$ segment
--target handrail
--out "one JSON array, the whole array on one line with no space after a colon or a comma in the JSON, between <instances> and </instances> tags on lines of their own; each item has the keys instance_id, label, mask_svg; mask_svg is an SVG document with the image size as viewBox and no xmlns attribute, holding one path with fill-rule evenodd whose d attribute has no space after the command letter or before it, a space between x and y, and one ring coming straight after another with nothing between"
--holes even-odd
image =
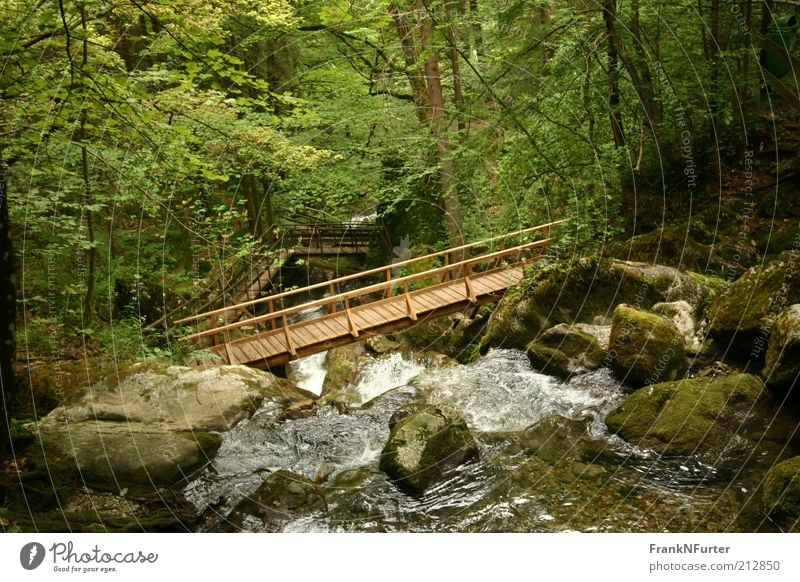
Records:
<instances>
[{"instance_id":1,"label":"handrail","mask_svg":"<svg viewBox=\"0 0 800 582\"><path fill-rule=\"evenodd\" d=\"M186 317L175 321L176 325L192 321L196 321L225 313L233 309L246 307L267 302L271 302L298 294L320 289L333 287L339 284L389 271L423 261L448 255L499 240L544 229L566 222L566 218L548 223L508 233L434 253L349 275L297 289L256 299L230 306ZM446 267L451 270L457 267L455 263Z\"/></svg>"},{"instance_id":2,"label":"handrail","mask_svg":"<svg viewBox=\"0 0 800 582\"><path fill-rule=\"evenodd\" d=\"M339 294L252 318L198 332L185 337L186 341L215 335L235 329L281 318L285 320L286 316L316 307L326 306L397 286L451 271L458 268L498 259L526 250L547 246L551 239L543 239L499 251L464 260L427 271L410 275ZM237 306L232 306L222 311L227 311Z\"/></svg>"}]
</instances>

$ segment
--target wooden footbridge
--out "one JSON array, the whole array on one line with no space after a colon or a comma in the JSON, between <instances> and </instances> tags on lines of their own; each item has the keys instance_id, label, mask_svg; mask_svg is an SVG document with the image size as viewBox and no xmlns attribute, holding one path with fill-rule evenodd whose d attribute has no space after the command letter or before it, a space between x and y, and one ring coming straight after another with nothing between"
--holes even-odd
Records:
<instances>
[{"instance_id":1,"label":"wooden footbridge","mask_svg":"<svg viewBox=\"0 0 800 582\"><path fill-rule=\"evenodd\" d=\"M242 364L262 369L277 368L294 359L412 326L419 320L436 318L498 300L507 289L522 279L524 266L542 256L550 241L551 228L563 221L558 221L530 228L305 287L230 305L177 320L176 325L192 325L196 331L185 339L205 343L211 355L200 363ZM321 313L312 319L298 320L298 316L313 310ZM241 318L241 313L248 313L249 317Z\"/></svg>"}]
</instances>

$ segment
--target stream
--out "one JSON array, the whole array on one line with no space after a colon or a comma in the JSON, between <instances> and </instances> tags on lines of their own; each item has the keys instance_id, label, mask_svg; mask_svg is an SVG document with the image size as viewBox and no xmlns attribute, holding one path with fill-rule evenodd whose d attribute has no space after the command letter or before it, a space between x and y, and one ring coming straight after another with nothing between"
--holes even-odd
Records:
<instances>
[{"instance_id":1,"label":"stream","mask_svg":"<svg viewBox=\"0 0 800 582\"><path fill-rule=\"evenodd\" d=\"M205 517L200 531L218 531L235 505L252 494L270 473L284 468L307 477L324 486L326 508L285 517L277 531L292 532L371 532L394 531L441 532L668 531L769 531L769 525L759 522L758 477L773 458L756 450L748 459L712 467L692 458L666 459L649 451L634 448L606 431L604 416L625 397L625 389L604 369L562 381L532 370L523 351L496 349L468 364L426 370L420 359L395 353L371 357L346 390L360 403L343 413L333 406L320 406L312 416L277 422L278 409L268 405L223 435L223 443L211 466L185 489L185 495ZM401 405L420 400L451 405L462 414L480 446L480 460L465 464L417 498L403 493L378 469L379 455L389 436L388 419ZM318 395L325 375L325 356L319 354L293 363L293 381ZM258 524L244 529L259 531Z\"/></svg>"}]
</instances>

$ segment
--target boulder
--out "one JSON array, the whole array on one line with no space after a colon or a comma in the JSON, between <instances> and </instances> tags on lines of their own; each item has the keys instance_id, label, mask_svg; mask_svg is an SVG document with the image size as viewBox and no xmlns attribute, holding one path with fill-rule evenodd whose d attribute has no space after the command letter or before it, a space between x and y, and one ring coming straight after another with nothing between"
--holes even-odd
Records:
<instances>
[{"instance_id":1,"label":"boulder","mask_svg":"<svg viewBox=\"0 0 800 582\"><path fill-rule=\"evenodd\" d=\"M771 518L789 532L800 532L800 457L794 457L777 465L770 470L766 477L763 492L766 509Z\"/></svg>"},{"instance_id":2,"label":"boulder","mask_svg":"<svg viewBox=\"0 0 800 582\"><path fill-rule=\"evenodd\" d=\"M557 415L552 415L544 418L520 434L520 444L526 452L532 452L539 458L550 464L556 464L575 461L590 461L598 459L608 447L607 442L603 439L596 439L592 438L589 419L572 419Z\"/></svg>"},{"instance_id":3,"label":"boulder","mask_svg":"<svg viewBox=\"0 0 800 582\"><path fill-rule=\"evenodd\" d=\"M308 395L270 374L241 366L230 366L201 369L148 364L132 366L115 385L109 381L91 386L73 398L71 404L57 408L36 425L35 431L51 461L61 460L78 470L86 483L99 489L116 491L132 487L152 490L173 485L209 461L221 443L219 432L229 429L269 401L276 411L284 406L307 399Z\"/></svg>"},{"instance_id":4,"label":"boulder","mask_svg":"<svg viewBox=\"0 0 800 582\"><path fill-rule=\"evenodd\" d=\"M479 453L477 445L465 422L452 407L445 405L416 405L405 414L395 415L389 438L381 454L380 467L402 490L414 494L421 494L431 485L443 479L447 472L467 461L477 457Z\"/></svg>"},{"instance_id":5,"label":"boulder","mask_svg":"<svg viewBox=\"0 0 800 582\"><path fill-rule=\"evenodd\" d=\"M368 359L364 345L359 343L331 349L326 354L326 366L327 370L320 395L326 396L351 384L356 380L360 369Z\"/></svg>"},{"instance_id":6,"label":"boulder","mask_svg":"<svg viewBox=\"0 0 800 582\"><path fill-rule=\"evenodd\" d=\"M289 522L301 515L322 511L326 510L326 502L321 488L308 478L285 469L281 469L269 475L256 491L238 503L228 517L228 522L238 530L278 531Z\"/></svg>"},{"instance_id":7,"label":"boulder","mask_svg":"<svg viewBox=\"0 0 800 582\"><path fill-rule=\"evenodd\" d=\"M764 383L756 376L745 373L713 378L704 377L657 384L636 391L606 416L606 423L610 432L637 446L649 448L666 455L677 456L699 455L715 460L738 447L747 450L765 434L769 427L771 401L764 389Z\"/></svg>"},{"instance_id":8,"label":"boulder","mask_svg":"<svg viewBox=\"0 0 800 582\"><path fill-rule=\"evenodd\" d=\"M385 335L381 335L368 338L364 343L365 347L374 354L380 355L399 350L401 346L400 342L396 341Z\"/></svg>"},{"instance_id":9,"label":"boulder","mask_svg":"<svg viewBox=\"0 0 800 582\"><path fill-rule=\"evenodd\" d=\"M800 376L800 304L794 304L783 311L775 321L771 333L766 354L766 361L763 374L768 384L782 392L790 392Z\"/></svg>"},{"instance_id":10,"label":"boulder","mask_svg":"<svg viewBox=\"0 0 800 582\"><path fill-rule=\"evenodd\" d=\"M765 265L751 268L712 301L708 308L709 333L716 341L722 350L734 357L742 360L763 361L773 322L780 312L788 305L800 302L800 267L795 253L784 253L777 259Z\"/></svg>"},{"instance_id":11,"label":"boulder","mask_svg":"<svg viewBox=\"0 0 800 582\"><path fill-rule=\"evenodd\" d=\"M609 246L610 256L623 257L629 260L661 264L685 270L700 272L712 271L718 273L726 273L730 268L730 263L720 255L719 249L700 232L687 230L686 224L669 225L633 237L623 243Z\"/></svg>"},{"instance_id":12,"label":"boulder","mask_svg":"<svg viewBox=\"0 0 800 582\"><path fill-rule=\"evenodd\" d=\"M509 290L493 314L481 342L481 351L485 353L491 347L505 347L523 349L543 331L560 323L590 323L611 314L616 306L623 302L646 310L656 303L683 300L694 306L702 306L712 290L705 277L683 273L672 267L600 258L583 258L556 262L536 270L530 281Z\"/></svg>"},{"instance_id":13,"label":"boulder","mask_svg":"<svg viewBox=\"0 0 800 582\"><path fill-rule=\"evenodd\" d=\"M577 327L564 324L560 324L549 329L540 335L526 347L526 353L531 364L534 368L545 374L549 374L565 379L574 374L586 372L599 368L606 354L604 350L594 336L581 331Z\"/></svg>"},{"instance_id":14,"label":"boulder","mask_svg":"<svg viewBox=\"0 0 800 582\"><path fill-rule=\"evenodd\" d=\"M690 304L685 301L678 301L676 302L660 303L656 304L651 308L651 312L661 316L675 324L684 339L684 345L688 353L693 354L697 354L701 352L703 347L701 342L697 336L697 331L694 316L694 309Z\"/></svg>"},{"instance_id":15,"label":"boulder","mask_svg":"<svg viewBox=\"0 0 800 582\"><path fill-rule=\"evenodd\" d=\"M634 387L638 387L676 379L685 370L684 338L674 323L654 314L638 310L623 304L616 308L613 316L608 357L612 370L619 379Z\"/></svg>"}]
</instances>

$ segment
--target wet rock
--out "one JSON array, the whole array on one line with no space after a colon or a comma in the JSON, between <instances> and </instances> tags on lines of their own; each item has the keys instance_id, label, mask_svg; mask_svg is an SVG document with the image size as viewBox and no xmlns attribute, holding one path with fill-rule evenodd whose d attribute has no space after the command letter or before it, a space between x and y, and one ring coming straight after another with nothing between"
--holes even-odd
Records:
<instances>
[{"instance_id":1,"label":"wet rock","mask_svg":"<svg viewBox=\"0 0 800 582\"><path fill-rule=\"evenodd\" d=\"M599 368L606 354L598 342L593 336L581 331L575 326L570 326L566 324L560 324L542 333L526 347L526 353L533 368L543 373L566 379L572 375L589 371Z\"/></svg>"},{"instance_id":2,"label":"wet rock","mask_svg":"<svg viewBox=\"0 0 800 582\"><path fill-rule=\"evenodd\" d=\"M764 487L764 500L769 516L780 525L785 531L794 532L800 532L800 457L794 457L777 465L768 472Z\"/></svg>"},{"instance_id":3,"label":"wet rock","mask_svg":"<svg viewBox=\"0 0 800 582\"><path fill-rule=\"evenodd\" d=\"M570 419L559 415L552 415L543 419L523 432L520 439L520 444L527 450L534 453L537 457L551 464L556 464L577 459L587 458L587 446L589 442L589 427L585 420Z\"/></svg>"},{"instance_id":4,"label":"wet rock","mask_svg":"<svg viewBox=\"0 0 800 582\"><path fill-rule=\"evenodd\" d=\"M386 444L381 454L380 467L402 490L414 494L421 494L431 485L441 480L447 472L467 461L477 457L479 453L477 445L465 422L452 407L445 405L428 405L417 409L412 414L396 420Z\"/></svg>"},{"instance_id":5,"label":"wet rock","mask_svg":"<svg viewBox=\"0 0 800 582\"><path fill-rule=\"evenodd\" d=\"M777 259L765 265L751 268L712 301L708 308L709 332L722 350L734 357L744 360L763 361L769 336L774 320L787 305L800 302L800 263L796 253L784 253Z\"/></svg>"},{"instance_id":6,"label":"wet rock","mask_svg":"<svg viewBox=\"0 0 800 582\"><path fill-rule=\"evenodd\" d=\"M612 245L609 251L611 256L624 257L630 260L667 265L679 269L702 273L709 271L717 273L726 273L731 267L730 262L720 254L715 246L713 237L705 237L701 232L687 230L685 223L678 225L668 225L643 234L636 235L624 243Z\"/></svg>"},{"instance_id":7,"label":"wet rock","mask_svg":"<svg viewBox=\"0 0 800 582\"><path fill-rule=\"evenodd\" d=\"M611 331L609 355L612 370L619 379L631 386L638 387L676 379L686 367L684 348L684 338L674 323L654 314L634 309L626 305L620 305L615 309Z\"/></svg>"},{"instance_id":8,"label":"wet rock","mask_svg":"<svg viewBox=\"0 0 800 582\"><path fill-rule=\"evenodd\" d=\"M321 395L326 396L338 391L351 384L356 380L360 369L368 359L364 346L360 344L351 344L353 345L330 349L326 357L327 372L322 387Z\"/></svg>"},{"instance_id":9,"label":"wet rock","mask_svg":"<svg viewBox=\"0 0 800 582\"><path fill-rule=\"evenodd\" d=\"M694 306L702 306L711 290L704 277L687 274L668 266L595 258L583 258L554 263L541 268L534 274L531 282L509 290L493 314L481 343L481 351L485 353L491 347L503 347L523 349L544 330L560 323L591 323L599 317L606 317L622 302L646 309L657 303L683 300Z\"/></svg>"},{"instance_id":10,"label":"wet rock","mask_svg":"<svg viewBox=\"0 0 800 582\"><path fill-rule=\"evenodd\" d=\"M782 393L787 393L795 386L800 376L800 304L795 304L783 311L775 321L769 341L763 374L767 379L768 384Z\"/></svg>"},{"instance_id":11,"label":"wet rock","mask_svg":"<svg viewBox=\"0 0 800 582\"><path fill-rule=\"evenodd\" d=\"M228 517L229 522L238 530L279 531L284 525L302 515L326 510L325 499L321 488L307 477L282 469L269 475L256 491L239 502Z\"/></svg>"},{"instance_id":12,"label":"wet rock","mask_svg":"<svg viewBox=\"0 0 800 582\"><path fill-rule=\"evenodd\" d=\"M686 351L691 354L698 354L702 349L702 344L698 338L697 333L694 316L694 308L688 303L684 301L676 301L678 302L661 303L655 304L650 311L665 318L675 324L675 325L683 337Z\"/></svg>"},{"instance_id":13,"label":"wet rock","mask_svg":"<svg viewBox=\"0 0 800 582\"><path fill-rule=\"evenodd\" d=\"M657 384L640 389L627 398L605 418L609 431L637 446L645 447L670 456L701 455L716 461L736 450L750 450L769 428L772 404L760 378L746 373L714 378L697 378Z\"/></svg>"},{"instance_id":14,"label":"wet rock","mask_svg":"<svg viewBox=\"0 0 800 582\"><path fill-rule=\"evenodd\" d=\"M118 491L127 488L150 490L175 485L212 458L221 444L219 432L229 429L269 401L276 409L307 398L306 394L272 375L241 366L231 366L199 369L149 364L131 369L118 384L96 384L74 399L71 404L56 409L35 426L34 431L44 447L49 459L77 469L86 483L102 490Z\"/></svg>"},{"instance_id":15,"label":"wet rock","mask_svg":"<svg viewBox=\"0 0 800 582\"><path fill-rule=\"evenodd\" d=\"M367 339L364 343L366 348L375 354L380 355L399 350L401 346L400 342L398 342L386 336L376 336Z\"/></svg>"}]
</instances>

